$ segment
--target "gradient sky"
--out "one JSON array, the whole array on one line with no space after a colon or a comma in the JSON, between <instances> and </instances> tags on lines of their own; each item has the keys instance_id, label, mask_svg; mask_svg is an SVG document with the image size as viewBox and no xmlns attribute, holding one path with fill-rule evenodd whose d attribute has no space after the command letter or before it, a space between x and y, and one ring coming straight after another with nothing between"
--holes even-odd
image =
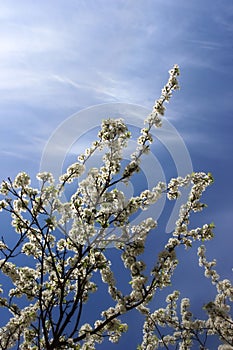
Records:
<instances>
[{"instance_id":1,"label":"gradient sky","mask_svg":"<svg viewBox=\"0 0 233 350\"><path fill-rule=\"evenodd\" d=\"M185 143L191 157L194 170L212 172L216 182L203 197L209 207L196 219L196 224L215 221L215 240L207 244L209 258L217 257L217 267L224 277L232 280L233 275L232 242L232 226L233 204L232 198L233 144L232 140L233 122L232 116L233 108L232 82L233 78L233 2L229 0L95 0L24 1L10 0L0 3L0 144L1 180L9 176L13 178L18 172L23 170L34 176L39 170L41 157L45 146L54 130L71 115L91 106L106 103L116 102L140 105L150 109L167 79L167 72L175 63L179 64L181 71L180 83L181 90L175 93L167 112L166 117L178 131ZM187 292L193 293L189 270L186 274L187 281L180 281ZM206 294L207 285L198 287L196 293L198 300ZM184 255L190 265L198 263L194 253ZM127 335L121 344L127 344L128 340ZM80 117L80 129L84 122ZM154 254L151 250L148 260ZM137 342L131 344L133 350ZM133 331L138 327L134 324Z\"/></svg>"}]
</instances>

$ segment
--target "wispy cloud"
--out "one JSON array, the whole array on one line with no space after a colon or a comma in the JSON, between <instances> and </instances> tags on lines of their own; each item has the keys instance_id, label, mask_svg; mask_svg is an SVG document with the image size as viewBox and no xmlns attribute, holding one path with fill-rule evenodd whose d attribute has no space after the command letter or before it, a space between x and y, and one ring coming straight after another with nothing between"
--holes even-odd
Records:
<instances>
[{"instance_id":1,"label":"wispy cloud","mask_svg":"<svg viewBox=\"0 0 233 350\"><path fill-rule=\"evenodd\" d=\"M53 75L52 78L53 80L58 82L66 86L67 85L79 90L85 90L87 94L95 94L98 96L102 96L103 101L104 100L108 100L109 99L113 101L118 100L120 96L115 92L114 94L114 87L108 89L102 84L102 87L101 84L102 82L99 79L99 83L97 82L96 84L89 82L90 83L80 82L76 81L66 77L64 77L57 75Z\"/></svg>"},{"instance_id":2,"label":"wispy cloud","mask_svg":"<svg viewBox=\"0 0 233 350\"><path fill-rule=\"evenodd\" d=\"M213 50L218 50L224 48L225 45L224 44L219 42L220 41L204 40L191 39L187 41L192 44L197 46L202 49Z\"/></svg>"},{"instance_id":3,"label":"wispy cloud","mask_svg":"<svg viewBox=\"0 0 233 350\"><path fill-rule=\"evenodd\" d=\"M19 128L19 119L23 128L29 130L27 138L40 137L44 138L44 143L54 128L72 113L91 105L108 102L129 102L151 107L155 98L159 96L163 83L166 79L166 71L175 63L179 63L184 71L182 78L196 89L195 73L202 70L226 71L225 65L220 63L229 48L229 42L219 39L215 32L215 25L218 29L218 34L223 37L220 25L224 23L224 27L230 22L225 10L221 9L217 15L211 7L210 16L203 26L207 10L197 4L181 0L175 3L171 1L143 2L93 2L87 6L86 2L73 3L68 5L63 0L56 8L50 3L43 1L39 4L23 1L19 4L13 0L1 5L1 21L0 25L1 39L0 53L1 57L0 79L1 101L0 123L6 114L13 128ZM176 105L192 120L199 120L195 114L199 113L199 109L193 106L195 100L183 101L186 97L183 91L175 97ZM182 113L178 113L169 106L169 117L183 118ZM209 104L204 102L204 97L201 102L202 111L209 110ZM202 86L197 87L208 102L208 91L202 91ZM203 136L197 132L192 142L197 142ZM184 134L189 134L188 123L184 123L185 127ZM29 127L32 120L34 127ZM210 135L205 135L207 141Z\"/></svg>"}]
</instances>

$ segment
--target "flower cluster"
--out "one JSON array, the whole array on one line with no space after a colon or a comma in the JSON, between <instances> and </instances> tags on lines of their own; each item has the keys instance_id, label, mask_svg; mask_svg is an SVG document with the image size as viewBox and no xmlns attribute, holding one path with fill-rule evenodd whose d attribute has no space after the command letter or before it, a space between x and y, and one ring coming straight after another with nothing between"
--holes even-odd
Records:
<instances>
[{"instance_id":1,"label":"flower cluster","mask_svg":"<svg viewBox=\"0 0 233 350\"><path fill-rule=\"evenodd\" d=\"M153 141L153 136L152 138L151 130L153 126L158 127L162 127L162 120L160 116L164 116L165 108L164 103L169 101L172 95L173 90L179 89L177 78L179 75L179 69L178 65L174 65L174 66L169 72L170 75L167 83L162 90L160 98L156 101L151 114L147 118L145 121L146 127L141 129L141 134L137 140L138 146L135 152L131 156L132 160L126 167L124 171L124 177L128 178L134 173L140 171L140 159L143 154L147 154L150 150L150 145Z\"/></svg>"},{"instance_id":2,"label":"flower cluster","mask_svg":"<svg viewBox=\"0 0 233 350\"><path fill-rule=\"evenodd\" d=\"M165 112L165 110L164 101L169 102L169 101L172 96L172 91L175 90L179 89L179 85L178 82L177 77L180 74L178 65L174 65L174 66L169 72L170 76L168 81L167 83L162 90L161 97L156 101L151 114L150 114L146 120L149 124L150 125L154 125L157 127L161 127L162 123L162 121L159 115L163 116Z\"/></svg>"},{"instance_id":3,"label":"flower cluster","mask_svg":"<svg viewBox=\"0 0 233 350\"><path fill-rule=\"evenodd\" d=\"M140 171L140 164L142 156L150 151L150 145L153 141L151 130L153 126L160 127L165 110L164 103L170 100L173 90L178 89L179 68L176 64L170 72L169 79L151 113L147 118L137 141L138 145L127 166L122 169L122 154L131 135L122 119L108 119L103 121L97 140L71 165L56 185L52 174L45 172L37 174L40 184L39 189L31 187L30 176L23 172L17 175L13 182L10 178L0 185L0 211L4 211L11 216L11 223L16 233L15 240L5 235L0 242L0 272L11 282L0 290L0 306L9 311L9 319L0 329L0 348L5 350L15 347L22 350L50 349L91 350L106 339L116 344L123 333L127 331L127 324L121 322L121 316L133 309L138 310L145 318L142 342L138 349L152 350L162 347L168 349L169 345L185 350L191 349L194 342L199 344L201 349L206 349L206 340L208 336L217 335L222 343L218 350L233 349L233 323L230 313L230 303L233 299L233 288L229 280L221 280L215 269L216 261L207 261L204 246L198 248L199 264L205 268L205 276L211 279L216 288L216 298L205 305L206 319L196 319L192 313L189 298L182 298L178 312L179 291L175 291L166 298L167 307L150 311L150 303L157 291L170 286L178 263L176 252L178 246L192 247L193 241L203 241L212 239L214 224L206 224L201 227L190 228L191 213L200 212L206 205L200 202L201 195L213 181L212 175L201 172L171 179L168 184L160 182L151 189L143 190L139 195L128 198L116 186L122 182L127 183L133 174ZM155 257L151 266L146 266L143 257L147 237L157 226L157 222L149 217L136 225L132 225L131 220L132 215L142 210L146 210L164 195L170 200L175 200L182 194L181 187L190 187L190 192L187 202L182 205L172 235L168 238L160 252ZM93 310L93 324L84 322L83 313L91 294L103 293L106 288L113 304L101 312ZM130 278L128 288L122 286L105 248L115 245L121 257L119 268L128 270ZM91 168L86 176L80 182L80 176L84 173L87 161L98 150L105 150L100 168ZM77 179L77 188L69 200L64 202L62 195L67 186ZM103 283L103 287L96 282L100 276ZM171 331L165 335L161 328Z\"/></svg>"}]
</instances>

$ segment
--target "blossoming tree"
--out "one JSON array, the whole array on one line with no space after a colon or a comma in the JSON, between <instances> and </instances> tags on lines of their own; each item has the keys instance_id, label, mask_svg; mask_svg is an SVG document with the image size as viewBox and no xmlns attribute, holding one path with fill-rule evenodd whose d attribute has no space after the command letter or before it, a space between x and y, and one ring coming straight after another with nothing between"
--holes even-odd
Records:
<instances>
[{"instance_id":1,"label":"blossoming tree","mask_svg":"<svg viewBox=\"0 0 233 350\"><path fill-rule=\"evenodd\" d=\"M112 119L104 120L97 139L60 178L60 182L56 185L51 173L41 173L37 175L40 182L40 188L31 188L29 176L22 171L14 180L3 181L0 190L2 197L0 209L10 214L15 232L15 237L8 241L7 237L2 237L0 243L0 262L1 276L10 280L0 290L0 306L9 316L6 322L0 329L0 349L18 348L23 350L34 349L95 349L97 344L107 340L114 343L118 342L123 332L127 332L127 324L121 322L121 316L135 308L144 318L141 343L137 349L149 350L163 347L167 349L190 349L197 344L199 349L207 349L206 341L209 336L216 335L221 343L218 349L233 349L233 323L230 313L230 303L233 298L233 288L229 280L221 280L215 269L216 261L207 261L203 241L213 238L213 224L206 224L191 230L189 222L191 213L200 211L206 206L199 201L202 193L213 182L212 175L200 172L189 174L185 177L172 178L168 184L159 182L152 190L143 190L140 195L128 199L116 185L122 182L127 184L135 173L140 172L141 157L150 151L150 145L153 141L150 129L162 126L162 117L165 110L164 103L169 101L173 90L178 89L179 68L175 65L170 71L169 79L151 113L145 121L145 125L138 140L138 147L131 156L131 160L123 169L122 160L122 152L131 136L122 119ZM176 253L177 247L191 248L193 241L201 241L198 251L199 263L216 288L216 298L205 305L206 319L196 319L190 310L190 302L188 298L179 299L179 292L175 290L172 294L167 295L165 308L150 310L150 303L158 289L164 289L171 284L171 279L178 264ZM132 225L131 216L140 210L145 210L164 195L170 200L176 200L180 195L180 188L185 186L191 188L187 202L182 206L173 231L161 252L154 259L154 263L148 273L145 264L140 257L143 253L147 236L157 225L154 219L150 217L136 225ZM95 274L100 274L112 300L112 306L102 311L91 325L83 321L83 308L91 293L99 293L99 288L95 279ZM130 292L126 293L118 287L106 250L110 245L114 245L121 255L122 263L130 273ZM84 171L86 162L99 149L104 150L101 168L92 168L84 180L78 182L75 192L67 202L62 199L62 194L69 183L77 180ZM163 327L168 331L164 336Z\"/></svg>"}]
</instances>

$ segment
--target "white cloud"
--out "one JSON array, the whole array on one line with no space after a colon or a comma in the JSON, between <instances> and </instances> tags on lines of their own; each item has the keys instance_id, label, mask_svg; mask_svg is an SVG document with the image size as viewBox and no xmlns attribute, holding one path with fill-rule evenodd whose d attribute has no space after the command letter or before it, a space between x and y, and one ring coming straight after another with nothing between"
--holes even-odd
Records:
<instances>
[{"instance_id":1,"label":"white cloud","mask_svg":"<svg viewBox=\"0 0 233 350\"><path fill-rule=\"evenodd\" d=\"M154 24L140 25L143 21L137 8L134 14L131 8L117 5L100 7L93 6L92 10L88 9L81 3L79 8L72 12L71 16L72 7L60 7L60 10L55 10L55 16L50 18L46 13L47 7L50 12L50 6L43 3L41 10L37 5L26 8L24 13L21 7L12 8L12 12L5 10L5 19L0 28L2 39L0 51L2 62L0 73L3 78L1 82L1 90L7 90L7 94L2 97L18 100L23 99L23 89L29 97L34 99L34 103L39 99L44 90L48 89L51 97L61 102L60 96L62 89L66 91L65 83L62 88L59 84L51 84L51 76L59 78L69 83L69 87L84 89L90 95L90 99L103 102L117 99L138 98L137 84L145 78L138 78L137 68L144 58L140 49L144 44L146 32L150 38L156 32ZM105 21L107 17L111 17L111 21ZM128 67L124 74L124 67ZM65 13L61 16L62 9ZM135 72L129 72L132 68Z\"/></svg>"},{"instance_id":2,"label":"white cloud","mask_svg":"<svg viewBox=\"0 0 233 350\"><path fill-rule=\"evenodd\" d=\"M14 130L14 120L19 128L19 119L22 127L29 130L28 138L42 137L45 142L54 128L71 113L94 104L117 101L135 103L150 107L158 96L167 76L166 71L175 63L179 63L185 69L190 85L195 84L194 76L198 70L208 68L214 72L225 70L225 66L216 64L215 60L223 50L227 50L227 43L222 43L213 33L209 39L206 38L208 33L212 33L214 23L228 23L223 10L218 17L213 17L213 9L208 25L199 32L198 24L207 10L194 3L184 1L172 2L154 1L138 2L131 1L105 2L93 2L87 6L86 2L72 3L61 1L57 7L45 1L38 3L21 0L23 2L10 1L1 6L1 18L0 31L2 43L0 50L1 62L0 74L1 106L0 121L2 125L6 113ZM194 100L184 101L182 96L175 96L179 103L192 120L195 116ZM176 114L169 105L169 118L175 114L175 118L183 118L183 114ZM34 129L30 127L30 108L33 108ZM197 133L192 139L196 142L203 136ZM209 105L202 100L202 110L207 110ZM187 123L184 133L193 135L194 131L189 132ZM26 109L27 116L23 117ZM57 114L62 110L63 114Z\"/></svg>"}]
</instances>

